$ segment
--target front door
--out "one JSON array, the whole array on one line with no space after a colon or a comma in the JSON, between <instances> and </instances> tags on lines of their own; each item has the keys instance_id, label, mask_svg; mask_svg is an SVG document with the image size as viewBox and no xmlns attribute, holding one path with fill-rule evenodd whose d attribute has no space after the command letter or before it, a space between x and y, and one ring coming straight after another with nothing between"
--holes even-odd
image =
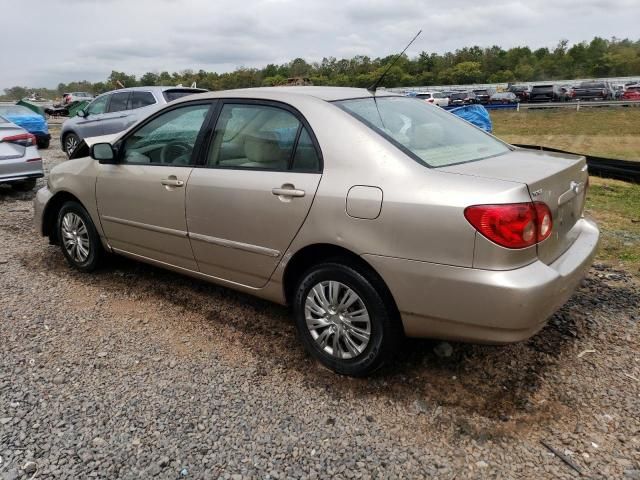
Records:
<instances>
[{"instance_id":1,"label":"front door","mask_svg":"<svg viewBox=\"0 0 640 480\"><path fill-rule=\"evenodd\" d=\"M221 279L256 288L264 287L304 221L312 203L321 177L321 164L319 151L308 126L296 112L275 104L245 103L223 103L203 168L194 169L187 184L187 223L192 246L200 271Z\"/></svg>"},{"instance_id":2,"label":"front door","mask_svg":"<svg viewBox=\"0 0 640 480\"><path fill-rule=\"evenodd\" d=\"M80 118L77 120L78 130L82 138L86 138L104 135L101 122L104 115L110 98L110 94L106 94L98 97L89 104L85 110L85 116Z\"/></svg>"},{"instance_id":3,"label":"front door","mask_svg":"<svg viewBox=\"0 0 640 480\"><path fill-rule=\"evenodd\" d=\"M96 194L101 224L111 247L118 251L130 253L192 270L197 269L188 237L185 215L185 188L193 169L200 138L200 132L210 107L210 103L190 103L163 111L127 135L118 148L119 163L114 165L100 165L96 188Z\"/></svg>"},{"instance_id":4,"label":"front door","mask_svg":"<svg viewBox=\"0 0 640 480\"><path fill-rule=\"evenodd\" d=\"M108 135L121 132L126 129L129 124L127 120L128 115L131 113L130 104L131 91L113 93L106 112L102 116L100 122L102 126L103 135Z\"/></svg>"}]
</instances>

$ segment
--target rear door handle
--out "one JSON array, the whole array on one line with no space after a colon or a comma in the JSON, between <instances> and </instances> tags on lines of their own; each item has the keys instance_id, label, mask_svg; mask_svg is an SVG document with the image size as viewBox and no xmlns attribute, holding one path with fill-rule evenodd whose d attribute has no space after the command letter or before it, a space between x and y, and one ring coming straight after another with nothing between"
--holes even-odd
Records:
<instances>
[{"instance_id":1,"label":"rear door handle","mask_svg":"<svg viewBox=\"0 0 640 480\"><path fill-rule=\"evenodd\" d=\"M176 187L180 187L184 186L184 181L176 179L177 178L169 178L165 179L161 180L162 185Z\"/></svg>"},{"instance_id":2,"label":"rear door handle","mask_svg":"<svg viewBox=\"0 0 640 480\"><path fill-rule=\"evenodd\" d=\"M294 197L305 197L305 191L303 190L292 188L272 188L272 194L277 196Z\"/></svg>"}]
</instances>

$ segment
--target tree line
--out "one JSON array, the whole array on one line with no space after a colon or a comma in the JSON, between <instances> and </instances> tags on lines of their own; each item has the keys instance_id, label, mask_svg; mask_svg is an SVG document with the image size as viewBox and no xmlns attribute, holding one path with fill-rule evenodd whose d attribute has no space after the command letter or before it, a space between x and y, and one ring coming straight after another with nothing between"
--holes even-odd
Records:
<instances>
[{"instance_id":1,"label":"tree line","mask_svg":"<svg viewBox=\"0 0 640 480\"><path fill-rule=\"evenodd\" d=\"M473 46L442 54L423 51L412 59L404 54L390 70L380 86L397 87L508 82L640 75L640 40L595 37L589 42L581 42L570 46L568 40L561 40L553 50L545 47L533 50L528 47L514 47L506 50L498 46L484 48ZM189 86L195 83L198 87L212 90L283 85L289 77L306 77L315 85L367 87L379 77L396 55L376 58L359 55L348 59L324 58L319 62L309 63L300 57L281 65L269 64L262 68L239 68L232 72L223 73L187 70L176 72L149 72L139 77L114 70L104 82L77 81L59 84L56 89L36 88L17 86L5 90L4 100L20 99L33 92L50 99L58 97L64 92L85 91L98 94L124 86L179 85Z\"/></svg>"}]
</instances>

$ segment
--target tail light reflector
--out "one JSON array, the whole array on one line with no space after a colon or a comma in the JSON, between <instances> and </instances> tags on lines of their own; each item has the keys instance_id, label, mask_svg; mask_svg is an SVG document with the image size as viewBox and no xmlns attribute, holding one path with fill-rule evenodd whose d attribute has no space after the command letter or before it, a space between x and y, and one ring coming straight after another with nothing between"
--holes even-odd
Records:
<instances>
[{"instance_id":1,"label":"tail light reflector","mask_svg":"<svg viewBox=\"0 0 640 480\"><path fill-rule=\"evenodd\" d=\"M541 202L486 205L475 205L466 208L464 214L466 219L484 236L495 243L504 247L514 249L526 248L544 240L551 234L553 226L551 213L547 205Z\"/></svg>"}]
</instances>

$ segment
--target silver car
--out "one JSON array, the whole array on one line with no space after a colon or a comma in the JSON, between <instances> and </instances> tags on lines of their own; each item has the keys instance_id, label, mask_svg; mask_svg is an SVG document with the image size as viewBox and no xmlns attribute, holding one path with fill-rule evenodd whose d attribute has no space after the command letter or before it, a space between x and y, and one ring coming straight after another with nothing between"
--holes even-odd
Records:
<instances>
[{"instance_id":1,"label":"silver car","mask_svg":"<svg viewBox=\"0 0 640 480\"><path fill-rule=\"evenodd\" d=\"M79 111L77 115L65 121L61 129L60 136L61 148L70 157L85 138L122 132L140 119L144 118L157 108L179 98L197 93L201 93L206 90L201 89L177 87L131 87L105 93L97 97L84 109Z\"/></svg>"},{"instance_id":2,"label":"silver car","mask_svg":"<svg viewBox=\"0 0 640 480\"><path fill-rule=\"evenodd\" d=\"M582 217L588 179L585 158L513 148L439 108L407 97L361 89L318 87L277 87L209 93L185 98L168 105L109 141L89 139L92 156L57 165L35 199L35 222L40 232L59 245L69 264L82 271L93 271L107 252L123 255L291 306L302 343L321 363L341 374L366 375L392 355L402 335L495 343L516 342L535 334L570 296L592 262L600 234L595 224Z\"/></svg>"},{"instance_id":3,"label":"silver car","mask_svg":"<svg viewBox=\"0 0 640 480\"><path fill-rule=\"evenodd\" d=\"M24 129L12 123L0 116L0 184L10 184L15 188L22 190L30 190L35 187L36 179L44 176L42 160L37 148L37 140L35 136Z\"/></svg>"}]
</instances>

